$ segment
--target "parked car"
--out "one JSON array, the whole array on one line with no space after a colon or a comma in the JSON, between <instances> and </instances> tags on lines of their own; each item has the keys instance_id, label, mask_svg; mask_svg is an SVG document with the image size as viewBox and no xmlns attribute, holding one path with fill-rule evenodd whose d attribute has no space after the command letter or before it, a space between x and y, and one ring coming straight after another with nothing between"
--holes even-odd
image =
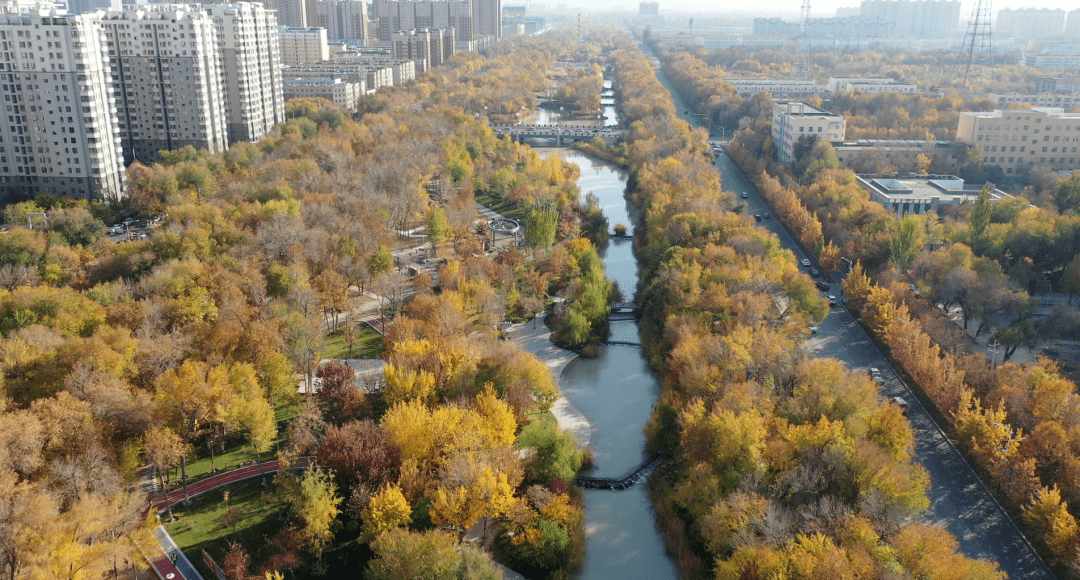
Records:
<instances>
[{"instance_id":1,"label":"parked car","mask_svg":"<svg viewBox=\"0 0 1080 580\"><path fill-rule=\"evenodd\" d=\"M761 214L763 219L770 219L771 217L772 216L768 213Z\"/></svg>"},{"instance_id":2,"label":"parked car","mask_svg":"<svg viewBox=\"0 0 1080 580\"><path fill-rule=\"evenodd\" d=\"M818 328L815 326L809 326L809 330L811 334L815 334L818 332Z\"/></svg>"},{"instance_id":3,"label":"parked car","mask_svg":"<svg viewBox=\"0 0 1080 580\"><path fill-rule=\"evenodd\" d=\"M902 397L896 396L892 398L893 401L900 409L905 415L908 409L908 402Z\"/></svg>"},{"instance_id":4,"label":"parked car","mask_svg":"<svg viewBox=\"0 0 1080 580\"><path fill-rule=\"evenodd\" d=\"M811 267L812 268L809 268L808 272L810 276L816 278L820 276L820 272L816 269Z\"/></svg>"},{"instance_id":5,"label":"parked car","mask_svg":"<svg viewBox=\"0 0 1080 580\"><path fill-rule=\"evenodd\" d=\"M804 267L810 267L811 263L809 259L805 258L804 258L800 260L800 264Z\"/></svg>"},{"instance_id":6,"label":"parked car","mask_svg":"<svg viewBox=\"0 0 1080 580\"><path fill-rule=\"evenodd\" d=\"M754 214L754 217L755 221L760 222L762 218L763 217L759 214Z\"/></svg>"},{"instance_id":7,"label":"parked car","mask_svg":"<svg viewBox=\"0 0 1080 580\"><path fill-rule=\"evenodd\" d=\"M741 194L741 198L745 199L748 198L748 193L746 192L742 192Z\"/></svg>"},{"instance_id":8,"label":"parked car","mask_svg":"<svg viewBox=\"0 0 1080 580\"><path fill-rule=\"evenodd\" d=\"M834 306L837 305L837 301L834 295L829 294L827 297L830 306Z\"/></svg>"}]
</instances>

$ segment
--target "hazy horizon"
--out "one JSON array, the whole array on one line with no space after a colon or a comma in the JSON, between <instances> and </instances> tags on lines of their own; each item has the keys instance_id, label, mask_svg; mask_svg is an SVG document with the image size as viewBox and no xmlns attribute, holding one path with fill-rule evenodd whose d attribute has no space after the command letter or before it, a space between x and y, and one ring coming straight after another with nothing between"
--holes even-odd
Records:
<instances>
[{"instance_id":1,"label":"hazy horizon","mask_svg":"<svg viewBox=\"0 0 1080 580\"><path fill-rule=\"evenodd\" d=\"M771 17L781 15L796 15L800 14L801 0L762 0L755 2L752 9L745 9L699 0L687 0L676 2L659 0L660 15L699 13L717 15L729 14L733 16L750 17ZM624 0L553 0L539 1L531 0L530 4L543 5L550 11L562 6L574 12L589 13L618 10L637 14L639 2L628 2ZM1041 8L1058 9L1066 11L1080 9L1076 0L1041 0L1037 3L1026 0L998 0L993 2L993 13L1006 9ZM811 17L822 17L835 16L836 8L851 7L859 7L859 0L811 0ZM962 0L961 7L962 20L967 20L975 4L972 0ZM504 0L504 5L520 3L513 0Z\"/></svg>"}]
</instances>

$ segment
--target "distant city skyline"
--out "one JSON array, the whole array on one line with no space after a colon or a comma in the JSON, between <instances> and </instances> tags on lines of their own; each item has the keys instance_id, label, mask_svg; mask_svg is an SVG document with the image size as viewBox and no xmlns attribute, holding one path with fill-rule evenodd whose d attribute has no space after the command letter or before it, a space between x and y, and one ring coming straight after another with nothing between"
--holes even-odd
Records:
<instances>
[{"instance_id":1,"label":"distant city skyline","mask_svg":"<svg viewBox=\"0 0 1080 580\"><path fill-rule=\"evenodd\" d=\"M677 2L660 0L660 13L686 13L695 12L752 16L775 16L781 14L799 14L802 0L760 0L745 9L738 6L724 5L714 1L694 0L681 0ZM636 13L640 2L628 2L624 0L571 0L567 1L549 0L537 2L530 0L530 3L543 4L550 10L560 5L569 7L571 11L586 13L619 9ZM995 13L1004 9L1046 8L1063 10L1067 12L1080 7L1075 0L1041 0L1034 2L1027 0L994 0L993 9ZM811 17L834 16L837 8L850 7L858 7L860 2L856 0L811 0ZM973 0L963 0L961 7L962 18L966 21L974 6Z\"/></svg>"}]
</instances>

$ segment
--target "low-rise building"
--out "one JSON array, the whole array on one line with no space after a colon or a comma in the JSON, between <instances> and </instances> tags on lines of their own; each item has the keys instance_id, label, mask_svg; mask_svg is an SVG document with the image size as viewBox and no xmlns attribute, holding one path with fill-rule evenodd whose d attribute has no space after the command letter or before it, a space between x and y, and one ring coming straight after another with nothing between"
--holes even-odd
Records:
<instances>
[{"instance_id":1,"label":"low-rise building","mask_svg":"<svg viewBox=\"0 0 1080 580\"><path fill-rule=\"evenodd\" d=\"M1011 104L1029 104L1038 107L1058 107L1069 110L1080 106L1080 93L1063 94L1055 93L1022 94L1014 92L1003 94L990 93L986 96L994 102L996 106L1005 107Z\"/></svg>"},{"instance_id":2,"label":"low-rise building","mask_svg":"<svg viewBox=\"0 0 1080 580\"><path fill-rule=\"evenodd\" d=\"M830 77L827 87L829 92L834 93L844 91L859 91L869 94L887 93L914 94L918 92L917 84L903 83L887 77Z\"/></svg>"},{"instance_id":3,"label":"low-rise building","mask_svg":"<svg viewBox=\"0 0 1080 580\"><path fill-rule=\"evenodd\" d=\"M956 171L961 161L966 160L967 146L946 141L922 140L859 140L833 144L838 159L843 166L859 173L914 173L918 171L919 155L924 156L931 161L935 171Z\"/></svg>"},{"instance_id":4,"label":"low-rise building","mask_svg":"<svg viewBox=\"0 0 1080 580\"><path fill-rule=\"evenodd\" d=\"M792 162L796 144L801 137L813 138L818 137L830 142L843 141L847 123L842 115L829 112L806 103L796 102L775 102L772 123L772 141L777 150L777 160L781 162Z\"/></svg>"},{"instance_id":5,"label":"low-rise building","mask_svg":"<svg viewBox=\"0 0 1080 580\"><path fill-rule=\"evenodd\" d=\"M1029 110L996 110L992 112L962 112L958 121L957 140L977 148L985 163L1003 168L1005 174L1014 174L1020 167L1040 165L1056 170L1077 169L1080 165L1080 113L1067 113L1061 108L1037 107Z\"/></svg>"},{"instance_id":6,"label":"low-rise building","mask_svg":"<svg viewBox=\"0 0 1080 580\"><path fill-rule=\"evenodd\" d=\"M827 87L810 80L776 79L742 79L728 78L724 81L730 83L740 95L751 96L756 93L766 91L772 94L776 98L785 99L789 98L822 95L827 92Z\"/></svg>"},{"instance_id":7,"label":"low-rise building","mask_svg":"<svg viewBox=\"0 0 1080 580\"><path fill-rule=\"evenodd\" d=\"M976 202L983 185L965 184L961 178L950 175L856 175L858 185L869 192L871 199L891 211L900 215L919 215L932 211L938 212L941 206ZM997 201L1009 195L995 188L991 188L990 201Z\"/></svg>"}]
</instances>

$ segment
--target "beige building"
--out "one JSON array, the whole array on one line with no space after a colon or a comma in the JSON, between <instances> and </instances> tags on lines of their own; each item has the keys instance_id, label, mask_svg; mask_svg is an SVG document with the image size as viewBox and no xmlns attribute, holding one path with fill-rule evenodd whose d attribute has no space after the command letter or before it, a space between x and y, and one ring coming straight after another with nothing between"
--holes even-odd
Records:
<instances>
[{"instance_id":1,"label":"beige building","mask_svg":"<svg viewBox=\"0 0 1080 580\"><path fill-rule=\"evenodd\" d=\"M1006 174L1012 174L1021 167L1040 165L1056 170L1074 170L1080 168L1080 113L1066 113L1060 108L1041 107L1028 110L996 110L992 112L962 112L958 122L957 140L977 148L987 164L1002 167Z\"/></svg>"},{"instance_id":2,"label":"beige building","mask_svg":"<svg viewBox=\"0 0 1080 580\"><path fill-rule=\"evenodd\" d=\"M369 27L367 3L361 0L319 0L316 5L317 21L315 25L326 29L328 38L332 40L367 41L371 38Z\"/></svg>"},{"instance_id":3,"label":"beige building","mask_svg":"<svg viewBox=\"0 0 1080 580\"><path fill-rule=\"evenodd\" d=\"M328 100L349 111L355 111L360 98L366 94L365 80L349 81L340 77L333 78L286 78L283 82L283 93L286 100L297 98L320 98Z\"/></svg>"},{"instance_id":4,"label":"beige building","mask_svg":"<svg viewBox=\"0 0 1080 580\"><path fill-rule=\"evenodd\" d=\"M743 96L751 96L759 92L767 91L775 98L804 97L816 95L824 95L827 91L826 85L816 84L814 80L772 79L742 79L728 78L723 81L732 84L736 92Z\"/></svg>"},{"instance_id":5,"label":"beige building","mask_svg":"<svg viewBox=\"0 0 1080 580\"><path fill-rule=\"evenodd\" d=\"M206 12L193 5L149 4L105 14L97 23L105 35L125 163L137 160L149 164L159 159L159 151L179 149L188 146L216 153L224 151L228 145L222 78L214 22Z\"/></svg>"},{"instance_id":6,"label":"beige building","mask_svg":"<svg viewBox=\"0 0 1080 580\"><path fill-rule=\"evenodd\" d=\"M914 94L919 91L916 84L902 83L887 77L830 77L827 87L830 93L846 91L860 91L867 94L893 93L904 94Z\"/></svg>"},{"instance_id":7,"label":"beige building","mask_svg":"<svg viewBox=\"0 0 1080 580\"><path fill-rule=\"evenodd\" d=\"M777 150L777 160L784 163L793 161L793 155L796 144L801 137L819 137L827 141L843 141L847 123L843 116L825 111L806 103L790 102L776 102L774 106L772 125L772 141Z\"/></svg>"},{"instance_id":8,"label":"beige building","mask_svg":"<svg viewBox=\"0 0 1080 580\"><path fill-rule=\"evenodd\" d=\"M330 54L326 28L300 28L278 27L278 33L281 49L281 61L286 66L296 66L308 63L317 63L329 60Z\"/></svg>"},{"instance_id":9,"label":"beige building","mask_svg":"<svg viewBox=\"0 0 1080 580\"><path fill-rule=\"evenodd\" d=\"M916 173L918 169L918 159L921 154L931 160L934 171L956 171L960 160L966 160L966 146L943 141L909 140L859 140L833 144L838 159L844 167L851 169L857 173Z\"/></svg>"},{"instance_id":10,"label":"beige building","mask_svg":"<svg viewBox=\"0 0 1080 580\"><path fill-rule=\"evenodd\" d=\"M1080 106L1080 93L1062 94L1052 93L1022 94L1014 92L1003 94L988 93L987 98L993 100L996 106L1003 107L1013 104L1028 104L1038 107L1059 107L1068 111Z\"/></svg>"},{"instance_id":11,"label":"beige building","mask_svg":"<svg viewBox=\"0 0 1080 580\"><path fill-rule=\"evenodd\" d=\"M856 181L859 186L868 192L871 200L880 204L887 209L900 215L920 215L932 211L940 213L941 206L975 203L981 191L983 184L967 184L960 178L950 175L897 175L856 175ZM990 201L995 202L1009 195L997 189L990 189Z\"/></svg>"},{"instance_id":12,"label":"beige building","mask_svg":"<svg viewBox=\"0 0 1080 580\"><path fill-rule=\"evenodd\" d=\"M0 91L3 95L0 123L0 195L52 194L83 198L119 200L124 194L125 172L114 97L109 87L111 74L104 35L88 15L65 15L45 8L14 12L0 8Z\"/></svg>"},{"instance_id":13,"label":"beige building","mask_svg":"<svg viewBox=\"0 0 1080 580\"><path fill-rule=\"evenodd\" d=\"M267 134L278 124L285 120L281 73L282 69L276 17L260 3L240 2L228 5L206 5L206 9L214 19L217 31L217 39L224 77L223 88L226 104L229 142L258 140Z\"/></svg>"}]
</instances>

